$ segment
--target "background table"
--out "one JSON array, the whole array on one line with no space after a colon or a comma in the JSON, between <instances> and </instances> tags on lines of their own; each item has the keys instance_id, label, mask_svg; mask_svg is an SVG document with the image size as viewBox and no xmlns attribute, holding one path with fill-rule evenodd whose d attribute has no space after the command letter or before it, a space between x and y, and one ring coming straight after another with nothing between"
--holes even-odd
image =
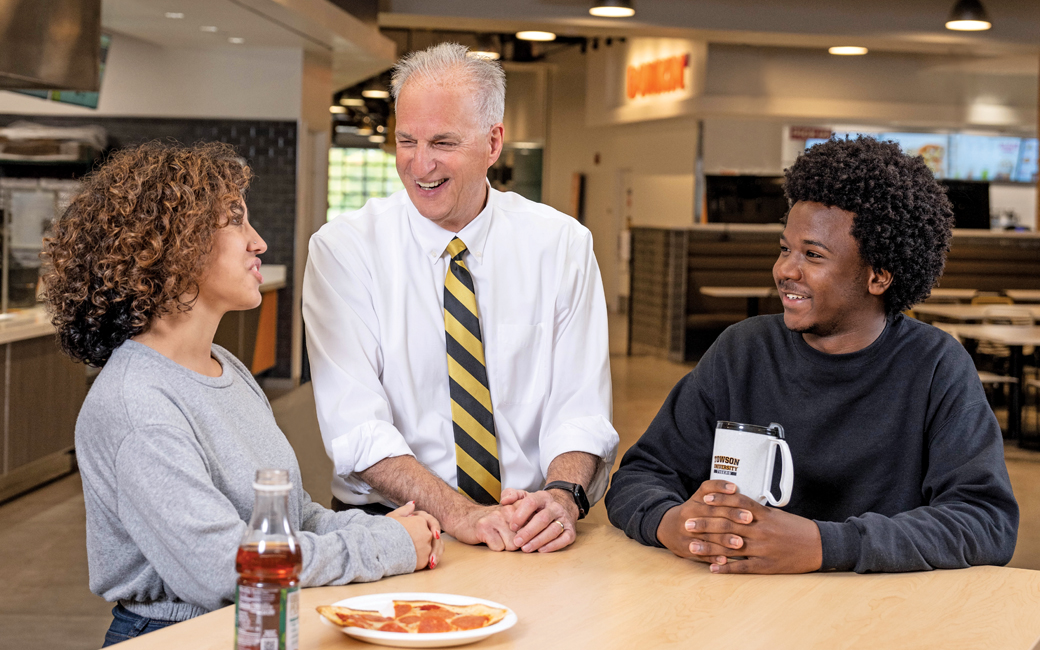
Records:
<instances>
[{"instance_id":1,"label":"background table","mask_svg":"<svg viewBox=\"0 0 1040 650\"><path fill-rule=\"evenodd\" d=\"M776 287L702 286L699 291L705 295L721 298L746 298L747 317L758 316L760 299L772 296L778 295Z\"/></svg>"},{"instance_id":2,"label":"background table","mask_svg":"<svg viewBox=\"0 0 1040 650\"><path fill-rule=\"evenodd\" d=\"M968 321L980 321L987 315L987 311L995 309L999 310L1016 309L1030 312L1035 320L1040 320L1040 305L1025 305L1021 304L1009 305L981 305L959 304L930 304L923 303L915 305L911 308L916 314L943 318L951 320Z\"/></svg>"},{"instance_id":3,"label":"background table","mask_svg":"<svg viewBox=\"0 0 1040 650\"><path fill-rule=\"evenodd\" d=\"M1017 302L1040 302L1040 290L1005 290L1004 293L1013 300Z\"/></svg>"},{"instance_id":4,"label":"background table","mask_svg":"<svg viewBox=\"0 0 1040 650\"><path fill-rule=\"evenodd\" d=\"M1017 383L1009 384L1008 413L1008 436L1019 441L1020 446L1032 448L1037 447L1037 440L1024 438L1021 425L1023 372L1023 346L1032 345L1040 345L1040 326L1020 326L980 324L957 324L943 326L945 330L960 337L978 340L985 339L1006 345L1009 350L1009 375L1018 379Z\"/></svg>"},{"instance_id":5,"label":"background table","mask_svg":"<svg viewBox=\"0 0 1040 650\"><path fill-rule=\"evenodd\" d=\"M991 567L898 574L825 573L790 576L711 575L706 565L676 558L669 551L641 546L613 527L580 523L578 541L565 551L549 554L497 553L448 540L446 555L437 569L366 584L302 590L300 650L373 648L320 623L315 607L362 594L412 591L462 594L494 600L512 608L520 619L515 627L470 647L524 649L738 648L772 650L818 648L952 648L1028 650L1040 635L1040 571ZM230 650L233 642L234 610L232 606L122 644L128 650L163 649Z\"/></svg>"},{"instance_id":6,"label":"background table","mask_svg":"<svg viewBox=\"0 0 1040 650\"><path fill-rule=\"evenodd\" d=\"M952 288L933 288L928 299L949 300L969 300L975 297L978 293L978 289Z\"/></svg>"}]
</instances>

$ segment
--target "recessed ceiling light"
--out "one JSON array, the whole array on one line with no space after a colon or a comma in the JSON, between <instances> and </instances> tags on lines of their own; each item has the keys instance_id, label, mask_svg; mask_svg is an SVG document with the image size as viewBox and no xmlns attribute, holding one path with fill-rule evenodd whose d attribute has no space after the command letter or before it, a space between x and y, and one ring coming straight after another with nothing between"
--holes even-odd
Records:
<instances>
[{"instance_id":1,"label":"recessed ceiling light","mask_svg":"<svg viewBox=\"0 0 1040 650\"><path fill-rule=\"evenodd\" d=\"M467 51L467 56L477 58L481 58L491 60L498 60L500 57L500 53L493 51L483 51L477 50L468 52Z\"/></svg>"},{"instance_id":2,"label":"recessed ceiling light","mask_svg":"<svg viewBox=\"0 0 1040 650\"><path fill-rule=\"evenodd\" d=\"M234 44L243 44L245 41L245 39L241 37L229 37L227 42Z\"/></svg>"},{"instance_id":3,"label":"recessed ceiling light","mask_svg":"<svg viewBox=\"0 0 1040 650\"><path fill-rule=\"evenodd\" d=\"M356 130L357 135L362 136L370 136L374 134L373 129L366 127L361 127Z\"/></svg>"},{"instance_id":4,"label":"recessed ceiling light","mask_svg":"<svg viewBox=\"0 0 1040 650\"><path fill-rule=\"evenodd\" d=\"M980 0L959 0L952 9L945 25L947 29L958 31L983 31L991 28L991 22Z\"/></svg>"},{"instance_id":5,"label":"recessed ceiling light","mask_svg":"<svg viewBox=\"0 0 1040 650\"><path fill-rule=\"evenodd\" d=\"M185 14L180 12L166 12L164 17L171 19L183 19L185 16Z\"/></svg>"},{"instance_id":6,"label":"recessed ceiling light","mask_svg":"<svg viewBox=\"0 0 1040 650\"><path fill-rule=\"evenodd\" d=\"M635 12L631 0L597 0L589 10L589 13L594 16L616 18L633 16Z\"/></svg>"},{"instance_id":7,"label":"recessed ceiling light","mask_svg":"<svg viewBox=\"0 0 1040 650\"><path fill-rule=\"evenodd\" d=\"M218 27L216 26L201 26L199 31L214 33L218 31Z\"/></svg>"},{"instance_id":8,"label":"recessed ceiling light","mask_svg":"<svg viewBox=\"0 0 1040 650\"><path fill-rule=\"evenodd\" d=\"M516 33L516 37L521 40L534 41L539 41L546 42L556 40L556 34L551 32L532 30L527 31L521 31Z\"/></svg>"},{"instance_id":9,"label":"recessed ceiling light","mask_svg":"<svg viewBox=\"0 0 1040 650\"><path fill-rule=\"evenodd\" d=\"M828 48L828 52L833 55L852 56L864 55L868 53L868 49L864 47L854 46L836 46Z\"/></svg>"},{"instance_id":10,"label":"recessed ceiling light","mask_svg":"<svg viewBox=\"0 0 1040 650\"><path fill-rule=\"evenodd\" d=\"M368 98L381 99L385 99L390 97L390 93L386 90L374 89L367 89L362 91L362 96Z\"/></svg>"},{"instance_id":11,"label":"recessed ceiling light","mask_svg":"<svg viewBox=\"0 0 1040 650\"><path fill-rule=\"evenodd\" d=\"M344 97L339 100L339 102L342 106L357 107L364 106L366 105L364 99L360 98L352 98Z\"/></svg>"},{"instance_id":12,"label":"recessed ceiling light","mask_svg":"<svg viewBox=\"0 0 1040 650\"><path fill-rule=\"evenodd\" d=\"M987 21L969 20L952 20L945 23L945 28L956 31L983 31L988 30L992 27L991 23Z\"/></svg>"},{"instance_id":13,"label":"recessed ceiling light","mask_svg":"<svg viewBox=\"0 0 1040 650\"><path fill-rule=\"evenodd\" d=\"M382 143L386 142L386 136L382 135L372 135L368 137L369 141L373 143Z\"/></svg>"},{"instance_id":14,"label":"recessed ceiling light","mask_svg":"<svg viewBox=\"0 0 1040 650\"><path fill-rule=\"evenodd\" d=\"M346 109L342 106L331 105L329 109L330 113L339 114L346 113Z\"/></svg>"}]
</instances>

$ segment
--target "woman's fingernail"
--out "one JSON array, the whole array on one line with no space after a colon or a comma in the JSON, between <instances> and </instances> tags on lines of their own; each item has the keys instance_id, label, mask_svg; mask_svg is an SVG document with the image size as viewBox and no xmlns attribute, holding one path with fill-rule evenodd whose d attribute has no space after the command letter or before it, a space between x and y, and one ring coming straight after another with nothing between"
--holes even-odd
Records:
<instances>
[{"instance_id":1,"label":"woman's fingernail","mask_svg":"<svg viewBox=\"0 0 1040 650\"><path fill-rule=\"evenodd\" d=\"M741 521L747 522L751 521L751 515L750 513L745 511L740 514L740 517Z\"/></svg>"},{"instance_id":2,"label":"woman's fingernail","mask_svg":"<svg viewBox=\"0 0 1040 650\"><path fill-rule=\"evenodd\" d=\"M690 548L692 553L699 553L702 551L702 547L700 543L694 542L690 544Z\"/></svg>"},{"instance_id":3,"label":"woman's fingernail","mask_svg":"<svg viewBox=\"0 0 1040 650\"><path fill-rule=\"evenodd\" d=\"M692 531L696 529L696 521L691 519L686 521L685 526L688 531Z\"/></svg>"},{"instance_id":4,"label":"woman's fingernail","mask_svg":"<svg viewBox=\"0 0 1040 650\"><path fill-rule=\"evenodd\" d=\"M727 483L725 487L728 490L735 490L736 488L735 484L729 483Z\"/></svg>"},{"instance_id":5,"label":"woman's fingernail","mask_svg":"<svg viewBox=\"0 0 1040 650\"><path fill-rule=\"evenodd\" d=\"M739 538L735 537L731 537L730 540L730 545L734 547L735 548L739 547L740 543L740 542Z\"/></svg>"},{"instance_id":6,"label":"woman's fingernail","mask_svg":"<svg viewBox=\"0 0 1040 650\"><path fill-rule=\"evenodd\" d=\"M714 495L708 495L704 497L704 502L707 503L713 502L715 499Z\"/></svg>"},{"instance_id":7,"label":"woman's fingernail","mask_svg":"<svg viewBox=\"0 0 1040 650\"><path fill-rule=\"evenodd\" d=\"M435 558L431 557L430 562L430 568L432 569L436 567L437 563Z\"/></svg>"},{"instance_id":8,"label":"woman's fingernail","mask_svg":"<svg viewBox=\"0 0 1040 650\"><path fill-rule=\"evenodd\" d=\"M710 571L713 573L718 573L720 569L720 566L716 564L712 564L710 567Z\"/></svg>"},{"instance_id":9,"label":"woman's fingernail","mask_svg":"<svg viewBox=\"0 0 1040 650\"><path fill-rule=\"evenodd\" d=\"M436 539L440 539L441 537L440 532L435 530L434 533L434 535Z\"/></svg>"}]
</instances>

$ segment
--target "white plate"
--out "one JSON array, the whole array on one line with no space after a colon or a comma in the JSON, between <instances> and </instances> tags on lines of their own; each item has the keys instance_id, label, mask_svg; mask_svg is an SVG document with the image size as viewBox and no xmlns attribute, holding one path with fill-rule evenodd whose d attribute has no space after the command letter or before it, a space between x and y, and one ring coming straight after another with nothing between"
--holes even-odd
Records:
<instances>
[{"instance_id":1,"label":"white plate","mask_svg":"<svg viewBox=\"0 0 1040 650\"><path fill-rule=\"evenodd\" d=\"M424 600L454 605L484 604L493 607L504 609L508 612L504 619L488 627L456 632L434 633L406 633L388 632L352 627L340 627L319 614L324 624L337 628L349 636L377 645L417 648L444 647L462 645L476 642L513 627L519 618L510 608L493 601L466 596L436 593L426 593L398 592L353 597L336 602L331 605L363 610L378 610L395 600Z\"/></svg>"}]
</instances>

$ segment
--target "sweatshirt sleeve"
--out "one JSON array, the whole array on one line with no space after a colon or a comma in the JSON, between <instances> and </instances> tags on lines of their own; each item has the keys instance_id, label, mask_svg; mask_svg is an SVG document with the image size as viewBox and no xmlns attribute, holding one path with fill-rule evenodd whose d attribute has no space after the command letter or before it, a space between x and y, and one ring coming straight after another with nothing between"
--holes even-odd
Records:
<instances>
[{"instance_id":1,"label":"sweatshirt sleeve","mask_svg":"<svg viewBox=\"0 0 1040 650\"><path fill-rule=\"evenodd\" d=\"M181 601L212 611L233 601L237 575L234 560L247 526L228 497L213 483L202 446L191 432L176 427L155 425L135 431L123 441L116 458L119 516L124 528L163 582L163 589ZM361 512L333 513L310 501L308 495L302 517L303 524L298 532L304 563L300 584L307 586L375 580L387 575L413 571L416 553L407 532L399 523L384 517L370 517Z\"/></svg>"},{"instance_id":2,"label":"sweatshirt sleeve","mask_svg":"<svg viewBox=\"0 0 1040 650\"><path fill-rule=\"evenodd\" d=\"M303 567L300 579L301 586L306 587L374 581L386 576L409 573L415 570L416 551L410 536L400 523L389 517L369 515L359 510L335 512L313 502L302 489L301 526L298 532L303 558Z\"/></svg>"},{"instance_id":3,"label":"sweatshirt sleeve","mask_svg":"<svg viewBox=\"0 0 1040 650\"><path fill-rule=\"evenodd\" d=\"M662 546L657 537L657 529L665 513L671 508L685 502L709 476L715 418L710 389L714 365L714 351L710 349L695 368L675 386L645 433L625 454L613 479L605 501L609 519L613 525L625 531L627 535L645 545Z\"/></svg>"},{"instance_id":4,"label":"sweatshirt sleeve","mask_svg":"<svg viewBox=\"0 0 1040 650\"><path fill-rule=\"evenodd\" d=\"M841 522L816 521L821 533L823 556L822 570L854 570L858 573L960 568L976 565L1004 565L1011 559L1016 543L1019 514L1005 464L999 426L985 399L977 400L951 412L930 436L922 492L926 505L889 517L870 512Z\"/></svg>"}]
</instances>

